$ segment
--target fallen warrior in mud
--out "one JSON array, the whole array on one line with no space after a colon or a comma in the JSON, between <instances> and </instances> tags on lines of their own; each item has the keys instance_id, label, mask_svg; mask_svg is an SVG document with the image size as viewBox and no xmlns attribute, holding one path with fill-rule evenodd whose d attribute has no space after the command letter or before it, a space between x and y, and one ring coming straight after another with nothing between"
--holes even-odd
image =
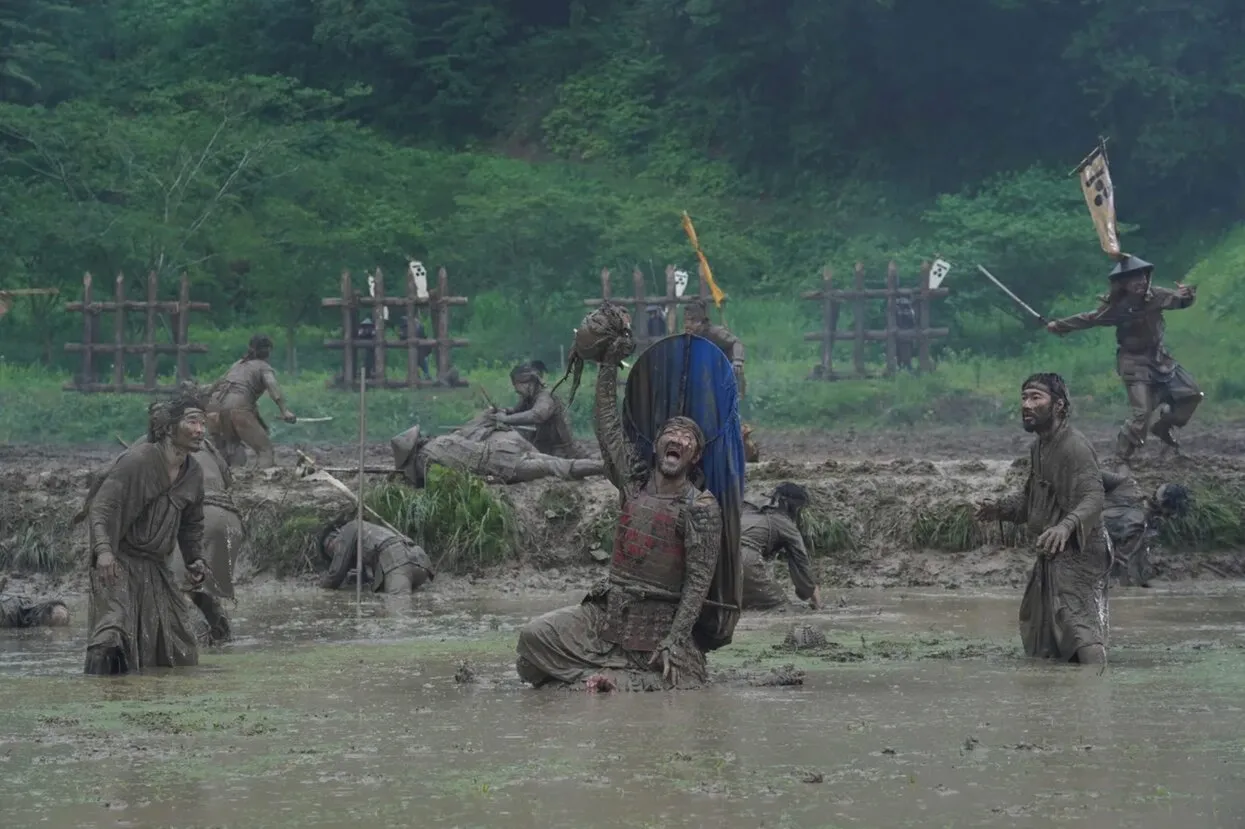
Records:
<instances>
[{"instance_id":1,"label":"fallen warrior in mud","mask_svg":"<svg viewBox=\"0 0 1245 829\"><path fill-rule=\"evenodd\" d=\"M58 600L32 600L16 595L7 595L2 592L7 585L7 580L0 578L0 628L24 628L40 626L60 627L69 625L70 617L66 604Z\"/></svg>"},{"instance_id":2,"label":"fallen warrior in mud","mask_svg":"<svg viewBox=\"0 0 1245 829\"><path fill-rule=\"evenodd\" d=\"M570 459L544 454L536 450L531 443L507 426L498 427L491 414L486 412L454 432L430 438L422 435L418 425L391 439L395 467L410 485L421 488L426 484L428 469L435 465L497 480L505 484L523 483L551 477L567 480L578 480L606 474L604 464L598 459Z\"/></svg>"},{"instance_id":3,"label":"fallen warrior in mud","mask_svg":"<svg viewBox=\"0 0 1245 829\"><path fill-rule=\"evenodd\" d=\"M708 681L705 653L692 633L713 581L722 541L722 516L714 495L697 487L692 480L706 443L700 427L691 418L673 417L663 425L655 441L656 467L648 469L625 436L617 400L618 364L635 348L631 336L619 337L609 344L599 365L594 413L595 429L610 478L623 497L609 573L578 605L554 611L532 620L519 633L516 668L520 678L538 687L550 684L579 685L591 691L697 688Z\"/></svg>"},{"instance_id":4,"label":"fallen warrior in mud","mask_svg":"<svg viewBox=\"0 0 1245 829\"><path fill-rule=\"evenodd\" d=\"M1064 381L1058 374L1034 374L1022 384L1022 419L1025 430L1038 435L1031 448L1029 474L1023 490L996 503L984 502L977 511L978 520L1002 520L1026 525L1039 550L1018 615L1026 655L1087 664L1105 664L1108 629L1106 587L1111 561L1102 522L1104 490L1097 457L1087 439L1069 424L1070 401Z\"/></svg>"},{"instance_id":5,"label":"fallen warrior in mud","mask_svg":"<svg viewBox=\"0 0 1245 829\"><path fill-rule=\"evenodd\" d=\"M1178 484L1162 483L1151 498L1146 498L1136 480L1130 477L1107 471L1103 475L1105 502L1103 514L1104 526L1111 540L1113 559L1111 578L1121 586L1139 586L1148 589L1150 572L1148 560L1150 542L1157 535L1160 523L1167 518L1178 517L1186 513L1190 502L1188 489Z\"/></svg>"},{"instance_id":6,"label":"fallen warrior in mud","mask_svg":"<svg viewBox=\"0 0 1245 829\"><path fill-rule=\"evenodd\" d=\"M187 604L166 562L176 546L180 548L192 586L202 584L210 571L203 560L204 506L203 470L191 455L201 448L206 419L196 400L186 397L150 406L148 443L128 449L106 474L87 506L90 567L89 635L84 672L90 675L124 674L156 666L184 666L198 663L198 649L188 617Z\"/></svg>"},{"instance_id":7,"label":"fallen warrior in mud","mask_svg":"<svg viewBox=\"0 0 1245 829\"><path fill-rule=\"evenodd\" d=\"M433 578L433 566L424 550L393 530L365 521L363 525L363 568L372 574L372 591L392 594L411 593ZM332 561L329 568L319 585L327 589L337 589L344 583L351 568L357 563L360 521L356 520L344 520L328 524L318 537L321 554Z\"/></svg>"},{"instance_id":8,"label":"fallen warrior in mud","mask_svg":"<svg viewBox=\"0 0 1245 829\"><path fill-rule=\"evenodd\" d=\"M811 565L800 526L800 515L808 500L807 491L802 487L789 482L778 484L768 504L760 506L745 502L741 518L741 553L743 569L743 610L766 610L786 605L787 592L771 575L771 562L776 558L785 559L798 598L809 603L812 609L821 608L820 589L813 578Z\"/></svg>"}]
</instances>

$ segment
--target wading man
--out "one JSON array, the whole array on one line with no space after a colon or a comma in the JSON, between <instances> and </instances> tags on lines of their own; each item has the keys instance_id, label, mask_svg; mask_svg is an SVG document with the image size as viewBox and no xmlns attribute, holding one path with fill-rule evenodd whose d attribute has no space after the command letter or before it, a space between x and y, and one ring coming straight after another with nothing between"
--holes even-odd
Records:
<instances>
[{"instance_id":1,"label":"wading man","mask_svg":"<svg viewBox=\"0 0 1245 829\"><path fill-rule=\"evenodd\" d=\"M516 407L493 411L492 416L497 423L512 427L530 427L535 429L529 440L538 452L560 458L575 458L582 457L576 446L564 406L544 385L538 367L526 363L514 367L510 374L512 384L520 399Z\"/></svg>"},{"instance_id":2,"label":"wading man","mask_svg":"<svg viewBox=\"0 0 1245 829\"><path fill-rule=\"evenodd\" d=\"M617 401L618 364L635 348L631 337L620 335L609 344L599 365L594 413L594 427L610 479L623 496L608 576L577 605L548 613L527 624L519 634L516 668L521 678L537 687L548 684L578 685L592 691L692 688L707 682L706 652L692 633L710 591L722 546L722 514L715 496L694 484L706 443L700 426L688 417L672 417L663 424L654 441L655 461L651 468L641 460L624 432Z\"/></svg>"},{"instance_id":3,"label":"wading man","mask_svg":"<svg viewBox=\"0 0 1245 829\"><path fill-rule=\"evenodd\" d=\"M411 593L433 578L433 567L424 550L401 535L386 527L364 521L363 525L363 567L372 573L372 591L392 594ZM343 584L351 568L355 566L358 557L359 523L357 519L331 523L324 528L319 537L320 553L331 560L330 568L320 582L320 586L327 589L337 589Z\"/></svg>"},{"instance_id":4,"label":"wading man","mask_svg":"<svg viewBox=\"0 0 1245 829\"><path fill-rule=\"evenodd\" d=\"M187 612L187 603L166 562L176 545L180 549L192 588L202 583L210 572L202 557L204 488L202 470L191 455L200 449L205 429L205 415L192 398L180 398L150 407L148 442L127 450L108 471L87 506L90 571L89 635L84 672L94 675L122 674L157 666L197 665L198 650Z\"/></svg>"},{"instance_id":5,"label":"wading man","mask_svg":"<svg viewBox=\"0 0 1245 829\"><path fill-rule=\"evenodd\" d=\"M1187 308L1195 304L1196 288L1178 284L1176 291L1151 285L1153 264L1129 255L1109 273L1110 287L1097 310L1049 322L1047 330L1059 335L1100 326L1110 326L1116 328L1117 352L1117 371L1126 389L1132 413L1117 437L1117 463L1126 465L1138 448L1144 444L1148 430L1169 447L1178 450L1179 445L1171 430L1186 426L1204 396L1191 375L1169 354L1164 342L1164 311Z\"/></svg>"},{"instance_id":6,"label":"wading man","mask_svg":"<svg viewBox=\"0 0 1245 829\"><path fill-rule=\"evenodd\" d=\"M741 340L724 326L711 324L705 300L695 300L686 307L684 314L684 332L709 340L722 350L731 361L736 380L739 398L745 396L745 380L744 376L745 350Z\"/></svg>"},{"instance_id":7,"label":"wading man","mask_svg":"<svg viewBox=\"0 0 1245 829\"><path fill-rule=\"evenodd\" d=\"M287 407L274 371L268 362L272 346L271 338L258 334L252 337L246 355L234 364L212 388L209 409L213 416L213 436L217 446L231 466L244 465L245 459L244 443L256 453L258 468L269 468L275 465L274 453L267 426L259 414L258 402L266 392L277 405L283 420L292 424L297 418Z\"/></svg>"},{"instance_id":8,"label":"wading man","mask_svg":"<svg viewBox=\"0 0 1245 829\"><path fill-rule=\"evenodd\" d=\"M808 501L807 490L795 484L785 481L776 488L768 503L760 507L745 501L741 517L741 553L743 569L743 610L764 610L786 605L788 593L772 576L771 563L775 558L784 559L799 599L807 601L813 609L821 608L820 589L813 578L811 565L800 526L801 514Z\"/></svg>"},{"instance_id":9,"label":"wading man","mask_svg":"<svg viewBox=\"0 0 1245 829\"><path fill-rule=\"evenodd\" d=\"M1103 482L1095 452L1083 435L1069 424L1070 401L1064 381L1058 374L1034 374L1021 386L1021 411L1024 430L1037 435L1030 451L1029 473L1024 489L996 503L986 502L978 506L977 519L985 521L1003 520L1026 525L1037 549L1037 556L1018 615L1026 655L1082 663L1105 663L1108 627L1106 586L1111 561L1101 520L1104 501Z\"/></svg>"}]
</instances>

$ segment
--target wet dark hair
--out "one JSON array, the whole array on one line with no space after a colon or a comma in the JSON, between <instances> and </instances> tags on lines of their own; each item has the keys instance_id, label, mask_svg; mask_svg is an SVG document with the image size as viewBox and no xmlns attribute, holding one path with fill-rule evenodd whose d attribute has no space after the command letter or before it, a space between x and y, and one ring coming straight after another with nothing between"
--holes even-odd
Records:
<instances>
[{"instance_id":1,"label":"wet dark hair","mask_svg":"<svg viewBox=\"0 0 1245 829\"><path fill-rule=\"evenodd\" d=\"M796 520L803 508L808 505L809 497L806 488L790 482L782 482L775 489L771 497L772 503Z\"/></svg>"},{"instance_id":2,"label":"wet dark hair","mask_svg":"<svg viewBox=\"0 0 1245 829\"><path fill-rule=\"evenodd\" d=\"M531 363L522 363L513 367L509 375L512 382L523 382L540 379L541 370Z\"/></svg>"},{"instance_id":3,"label":"wet dark hair","mask_svg":"<svg viewBox=\"0 0 1245 829\"><path fill-rule=\"evenodd\" d=\"M258 358L259 351L266 349L271 352L273 344L271 338L266 335L261 333L257 333L250 338L248 350L242 361L247 361Z\"/></svg>"},{"instance_id":4,"label":"wet dark hair","mask_svg":"<svg viewBox=\"0 0 1245 829\"><path fill-rule=\"evenodd\" d=\"M1053 401L1063 402L1062 416L1068 416L1071 411L1070 399L1065 381L1058 373L1036 373L1029 376L1020 387L1022 392L1031 386L1042 386L1049 392Z\"/></svg>"},{"instance_id":5,"label":"wet dark hair","mask_svg":"<svg viewBox=\"0 0 1245 829\"><path fill-rule=\"evenodd\" d=\"M168 435L185 414L187 410L202 410L202 405L196 394L185 392L169 400L153 402L148 408L149 421L148 426L148 440L153 444L158 442Z\"/></svg>"},{"instance_id":6,"label":"wet dark hair","mask_svg":"<svg viewBox=\"0 0 1245 829\"><path fill-rule=\"evenodd\" d=\"M685 321L708 321L708 310L706 302L702 299L698 299L688 304L684 312L684 317Z\"/></svg>"}]
</instances>

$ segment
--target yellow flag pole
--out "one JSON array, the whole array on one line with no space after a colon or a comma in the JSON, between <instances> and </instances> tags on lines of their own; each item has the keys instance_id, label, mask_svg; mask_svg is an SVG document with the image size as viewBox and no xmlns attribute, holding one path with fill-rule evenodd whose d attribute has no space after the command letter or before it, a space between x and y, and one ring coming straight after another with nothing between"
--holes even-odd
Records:
<instances>
[{"instance_id":1,"label":"yellow flag pole","mask_svg":"<svg viewBox=\"0 0 1245 829\"><path fill-rule=\"evenodd\" d=\"M708 286L716 306L720 311L725 295L716 283L706 257L701 249L692 221L686 210L682 212L682 225L693 247L698 259L700 274Z\"/></svg>"}]
</instances>

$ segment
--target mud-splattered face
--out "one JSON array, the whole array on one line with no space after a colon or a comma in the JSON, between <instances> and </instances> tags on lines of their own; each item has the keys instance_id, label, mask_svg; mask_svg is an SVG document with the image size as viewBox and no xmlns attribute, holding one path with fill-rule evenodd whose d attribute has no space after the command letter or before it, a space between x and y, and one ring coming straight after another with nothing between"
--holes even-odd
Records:
<instances>
[{"instance_id":1,"label":"mud-splattered face","mask_svg":"<svg viewBox=\"0 0 1245 829\"><path fill-rule=\"evenodd\" d=\"M690 315L685 316L684 325L685 333L696 335L700 334L707 329L709 324L707 319Z\"/></svg>"},{"instance_id":2,"label":"mud-splattered face","mask_svg":"<svg viewBox=\"0 0 1245 829\"><path fill-rule=\"evenodd\" d=\"M678 423L665 426L657 440L656 449L658 470L663 476L671 478L684 476L700 460L701 450L699 438L691 428Z\"/></svg>"},{"instance_id":3,"label":"mud-splattered face","mask_svg":"<svg viewBox=\"0 0 1245 829\"><path fill-rule=\"evenodd\" d=\"M1150 272L1146 271L1141 273L1134 274L1126 278L1124 282L1124 290L1127 295L1131 297L1138 298L1144 296L1149 287L1150 277Z\"/></svg>"},{"instance_id":4,"label":"mud-splattered face","mask_svg":"<svg viewBox=\"0 0 1245 829\"><path fill-rule=\"evenodd\" d=\"M202 448L206 427L206 421L204 413L199 410L187 409L173 430L171 436L172 443L177 449L191 453L197 452Z\"/></svg>"},{"instance_id":5,"label":"mud-splattered face","mask_svg":"<svg viewBox=\"0 0 1245 829\"><path fill-rule=\"evenodd\" d=\"M522 398L526 399L535 396L539 388L538 383L535 379L528 377L523 377L512 380L512 385L516 393Z\"/></svg>"},{"instance_id":6,"label":"mud-splattered face","mask_svg":"<svg viewBox=\"0 0 1245 829\"><path fill-rule=\"evenodd\" d=\"M1054 400L1048 389L1043 386L1036 384L1024 387L1021 394L1021 412L1024 429L1028 432L1047 431L1054 419Z\"/></svg>"}]
</instances>

